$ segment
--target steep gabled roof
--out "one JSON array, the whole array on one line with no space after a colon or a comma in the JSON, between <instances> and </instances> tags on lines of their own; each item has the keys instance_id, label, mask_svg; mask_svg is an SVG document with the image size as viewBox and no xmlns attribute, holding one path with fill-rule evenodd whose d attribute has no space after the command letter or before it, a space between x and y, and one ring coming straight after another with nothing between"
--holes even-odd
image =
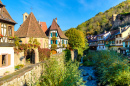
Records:
<instances>
[{"instance_id":1,"label":"steep gabled roof","mask_svg":"<svg viewBox=\"0 0 130 86\"><path fill-rule=\"evenodd\" d=\"M111 34L110 37L109 37L105 40L108 41L115 39L115 35L119 32L119 29L115 30L110 31Z\"/></svg>"},{"instance_id":2,"label":"steep gabled roof","mask_svg":"<svg viewBox=\"0 0 130 86\"><path fill-rule=\"evenodd\" d=\"M1 14L0 15L0 20L6 21L11 23L16 24L16 23L12 18L8 12L5 7L5 5L3 5L2 1L1 3L1 0L0 1L0 6L3 7L3 10Z\"/></svg>"},{"instance_id":3,"label":"steep gabled roof","mask_svg":"<svg viewBox=\"0 0 130 86\"><path fill-rule=\"evenodd\" d=\"M41 28L36 19L33 13L31 12L30 14L20 27L15 33L16 36L21 37L28 37L41 38L47 38L47 37Z\"/></svg>"},{"instance_id":4,"label":"steep gabled roof","mask_svg":"<svg viewBox=\"0 0 130 86\"><path fill-rule=\"evenodd\" d=\"M40 25L43 31L46 32L47 31L47 27L46 22L40 22Z\"/></svg>"},{"instance_id":5,"label":"steep gabled roof","mask_svg":"<svg viewBox=\"0 0 130 86\"><path fill-rule=\"evenodd\" d=\"M122 41L125 42L129 42L130 40L130 35L129 35Z\"/></svg>"},{"instance_id":6,"label":"steep gabled roof","mask_svg":"<svg viewBox=\"0 0 130 86\"><path fill-rule=\"evenodd\" d=\"M60 38L67 39L68 39L64 34L60 28L60 27L54 19L53 20L52 25L50 26L46 32L46 33L49 37L49 32L52 30L57 30L60 37Z\"/></svg>"}]
</instances>

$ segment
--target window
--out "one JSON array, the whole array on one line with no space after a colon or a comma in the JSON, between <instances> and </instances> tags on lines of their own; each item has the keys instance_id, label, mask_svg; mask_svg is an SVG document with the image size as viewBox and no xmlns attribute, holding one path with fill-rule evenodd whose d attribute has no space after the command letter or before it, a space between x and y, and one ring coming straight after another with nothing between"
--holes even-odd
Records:
<instances>
[{"instance_id":1,"label":"window","mask_svg":"<svg viewBox=\"0 0 130 86\"><path fill-rule=\"evenodd\" d=\"M27 16L25 16L25 19L27 19Z\"/></svg>"},{"instance_id":2,"label":"window","mask_svg":"<svg viewBox=\"0 0 130 86\"><path fill-rule=\"evenodd\" d=\"M6 66L6 55L2 55L2 66Z\"/></svg>"},{"instance_id":3,"label":"window","mask_svg":"<svg viewBox=\"0 0 130 86\"><path fill-rule=\"evenodd\" d=\"M119 43L120 44L123 42L120 40Z\"/></svg>"},{"instance_id":4,"label":"window","mask_svg":"<svg viewBox=\"0 0 130 86\"><path fill-rule=\"evenodd\" d=\"M116 42L118 45L118 40Z\"/></svg>"},{"instance_id":5,"label":"window","mask_svg":"<svg viewBox=\"0 0 130 86\"><path fill-rule=\"evenodd\" d=\"M0 15L2 11L2 10L0 7Z\"/></svg>"},{"instance_id":6,"label":"window","mask_svg":"<svg viewBox=\"0 0 130 86\"><path fill-rule=\"evenodd\" d=\"M106 44L108 44L108 41L106 41Z\"/></svg>"},{"instance_id":7,"label":"window","mask_svg":"<svg viewBox=\"0 0 130 86\"><path fill-rule=\"evenodd\" d=\"M120 37L122 37L122 34L120 34Z\"/></svg>"},{"instance_id":8,"label":"window","mask_svg":"<svg viewBox=\"0 0 130 86\"><path fill-rule=\"evenodd\" d=\"M8 28L8 35L11 36L12 36L12 27L10 25Z\"/></svg>"},{"instance_id":9,"label":"window","mask_svg":"<svg viewBox=\"0 0 130 86\"><path fill-rule=\"evenodd\" d=\"M64 40L62 40L62 44L64 44Z\"/></svg>"},{"instance_id":10,"label":"window","mask_svg":"<svg viewBox=\"0 0 130 86\"><path fill-rule=\"evenodd\" d=\"M4 66L2 67L7 66L11 65L11 54L2 54L4 55L0 55L0 67Z\"/></svg>"},{"instance_id":11,"label":"window","mask_svg":"<svg viewBox=\"0 0 130 86\"><path fill-rule=\"evenodd\" d=\"M55 32L52 33L55 38L56 33L55 35Z\"/></svg>"}]
</instances>

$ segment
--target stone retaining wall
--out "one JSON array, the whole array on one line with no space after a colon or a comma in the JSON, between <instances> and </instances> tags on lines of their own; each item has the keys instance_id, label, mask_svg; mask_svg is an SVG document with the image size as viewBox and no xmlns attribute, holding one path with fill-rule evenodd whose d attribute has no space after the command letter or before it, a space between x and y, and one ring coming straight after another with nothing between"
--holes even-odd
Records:
<instances>
[{"instance_id":1,"label":"stone retaining wall","mask_svg":"<svg viewBox=\"0 0 130 86\"><path fill-rule=\"evenodd\" d=\"M24 64L25 66L26 61L25 63L26 59L25 61L24 51L19 53L17 54L18 53L14 53L14 64L15 66L20 64Z\"/></svg>"},{"instance_id":2,"label":"stone retaining wall","mask_svg":"<svg viewBox=\"0 0 130 86\"><path fill-rule=\"evenodd\" d=\"M20 70L13 73L2 78L0 78L0 86L26 86L28 84L30 86L30 84L35 83L38 79L39 81L39 79L41 75L44 70L44 64L45 62L41 63L39 63L32 65L31 65ZM51 55L50 59L51 58L57 58L58 61L60 61L63 59L59 58L65 56L65 53L58 53L60 54Z\"/></svg>"},{"instance_id":3,"label":"stone retaining wall","mask_svg":"<svg viewBox=\"0 0 130 86\"><path fill-rule=\"evenodd\" d=\"M45 63L37 63L39 64L32 65L22 69L19 71L17 71L13 73L2 78L0 78L0 86L22 86L31 85L31 84L36 82L40 77L43 70L43 64Z\"/></svg>"},{"instance_id":4,"label":"stone retaining wall","mask_svg":"<svg viewBox=\"0 0 130 86\"><path fill-rule=\"evenodd\" d=\"M32 84L39 80L40 77L44 70L44 63L46 62L41 62L43 63L39 63L32 65L31 65L20 70L13 73L2 78L0 78L0 86L24 86L28 85L31 86L31 84ZM56 59L60 62L64 60L62 60L63 58L61 57L65 57L65 53L63 52L64 53L54 54L56 55L51 55L50 58L58 58Z\"/></svg>"}]
</instances>

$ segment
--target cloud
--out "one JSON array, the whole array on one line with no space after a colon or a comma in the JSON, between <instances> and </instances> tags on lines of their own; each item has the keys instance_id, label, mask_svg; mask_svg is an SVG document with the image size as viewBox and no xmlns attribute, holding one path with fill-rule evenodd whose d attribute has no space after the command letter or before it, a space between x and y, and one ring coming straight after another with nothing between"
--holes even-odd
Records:
<instances>
[{"instance_id":1,"label":"cloud","mask_svg":"<svg viewBox=\"0 0 130 86\"><path fill-rule=\"evenodd\" d=\"M89 6L88 5L85 0L78 0L80 4L81 4L85 7Z\"/></svg>"}]
</instances>

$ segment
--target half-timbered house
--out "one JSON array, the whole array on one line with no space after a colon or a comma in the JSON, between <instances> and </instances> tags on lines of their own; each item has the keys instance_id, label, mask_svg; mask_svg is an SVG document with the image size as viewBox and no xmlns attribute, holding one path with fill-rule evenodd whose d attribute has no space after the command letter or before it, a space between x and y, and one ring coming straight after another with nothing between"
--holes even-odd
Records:
<instances>
[{"instance_id":1,"label":"half-timbered house","mask_svg":"<svg viewBox=\"0 0 130 86\"><path fill-rule=\"evenodd\" d=\"M53 19L52 24L48 29L46 32L46 34L49 38L49 43L48 41L49 45L49 49L54 50L57 52L55 53L60 53L64 50L66 49L68 43L68 39L62 31L60 27L57 23L57 18L55 19Z\"/></svg>"},{"instance_id":2,"label":"half-timbered house","mask_svg":"<svg viewBox=\"0 0 130 86\"><path fill-rule=\"evenodd\" d=\"M4 6L0 0L0 76L2 75L7 71L11 72L10 73L14 71L14 48L13 50L14 42L14 38L13 40L14 34L14 26L16 23L11 17L7 10L6 11L5 4Z\"/></svg>"}]
</instances>

